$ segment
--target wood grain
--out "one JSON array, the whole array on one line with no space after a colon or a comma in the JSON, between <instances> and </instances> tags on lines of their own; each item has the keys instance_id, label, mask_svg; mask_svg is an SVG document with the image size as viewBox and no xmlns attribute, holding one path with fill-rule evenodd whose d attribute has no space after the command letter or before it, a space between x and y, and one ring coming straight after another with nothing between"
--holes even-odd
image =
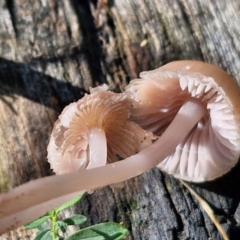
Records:
<instances>
[{"instance_id":1,"label":"wood grain","mask_svg":"<svg viewBox=\"0 0 240 240\"><path fill-rule=\"evenodd\" d=\"M114 91L123 91L130 79L138 77L140 71L152 69L171 61L181 59L198 59L218 65L228 72L240 83L240 2L236 0L151 0L115 0L88 1L84 0L42 0L36 1L30 0L8 1L0 0L0 153L0 189L3 191L27 181L51 174L46 158L46 148L51 130L54 122L64 106L82 97L90 88L107 82ZM157 168L127 182L123 189L113 191L107 187L85 197L75 211L84 213L89 219L88 224L98 223L102 221L113 221L122 222L130 231L129 239L148 239L152 240L167 239L221 239L220 235L206 214L201 208L196 200L178 180L161 172ZM220 222L225 228L231 239L237 239L240 234L240 193L239 189L240 182L239 165L230 174L216 181L199 185L192 185L214 210ZM15 232L2 239L18 239L19 233Z\"/></svg>"}]
</instances>

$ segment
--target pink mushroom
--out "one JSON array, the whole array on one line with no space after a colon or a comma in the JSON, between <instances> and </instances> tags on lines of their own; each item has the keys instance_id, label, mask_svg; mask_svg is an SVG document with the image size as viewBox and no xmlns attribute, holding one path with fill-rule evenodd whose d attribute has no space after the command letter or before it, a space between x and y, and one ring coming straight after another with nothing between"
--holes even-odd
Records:
<instances>
[{"instance_id":1,"label":"pink mushroom","mask_svg":"<svg viewBox=\"0 0 240 240\"><path fill-rule=\"evenodd\" d=\"M125 94L121 94L116 98L112 98L113 93L107 93L107 100L101 105L99 99L95 102L93 96L92 103L86 109L72 105L64 110L66 114L62 114L59 121L55 125L49 148L53 150L53 154L49 154L49 160L56 171L65 171L61 164L62 159L70 164L69 173L42 178L22 185L0 196L0 233L10 230L42 215L53 208L82 191L93 189L121 182L139 175L156 166L162 161L166 161L167 157L178 151L180 144L186 141L193 132L197 132L208 119L211 112L205 100L215 97L220 102L224 99L223 105L226 112L234 112L239 114L239 108L236 104L239 100L239 91L236 84L231 82L231 77L218 68L199 62L182 62L163 66L162 71L148 72L140 75L148 80L137 80L131 83ZM113 111L120 101L124 102L125 97L127 102L131 102L128 106L132 113L132 118L145 128L157 133L160 137L150 146L135 154L121 161L106 164L106 143L114 152L130 135L121 134L122 127L120 133L113 127L114 136L120 134L119 142L112 145L108 134L102 130L104 125L88 125L94 135L97 129L101 129L100 140L105 139L101 144L101 148L96 148L96 156L93 147L98 146L94 139L80 148L81 139L90 139L89 135L82 135L73 131L73 125L77 124L78 120L71 122L68 117L82 119L91 107L99 103L98 114L94 117L101 120L101 112L110 104ZM157 113L164 113L168 112L169 103L174 114L165 114L165 120L161 127L157 127L159 120ZM120 117L126 111L119 107L120 114L113 118L109 117L110 124L114 125L118 118L128 123L132 124L128 118L124 120ZM135 133L137 137L137 149L141 150L141 134ZM238 115L232 118L237 132L239 132ZM192 96L186 89L192 89L199 80L198 87ZM224 97L219 97L221 93L235 94L228 100ZM164 101L161 96L168 97L167 104L163 109ZM233 151L234 155L239 154L239 150L232 149L228 154ZM77 166L80 170L73 172L72 166ZM202 91L206 93L204 97L197 97ZM207 81L207 88L201 85L208 79L211 84ZM215 84L212 79L218 78L222 79ZM99 88L95 91L106 92L106 89ZM179 99L180 104L173 100L175 96ZM168 89L171 93L171 97L164 91ZM233 85L235 90L230 89L227 85ZM188 69L193 70L188 78ZM151 112L150 109L158 109L157 112ZM75 162L75 157L79 159L81 163ZM134 124L133 129L141 129ZM197 79L192 84L190 79ZM56 156L57 162L52 161ZM214 90L208 89L212 85ZM164 87L165 84L172 87ZM145 95L144 91L150 91ZM103 148L104 154L100 153ZM81 151L79 155L76 150ZM76 113L70 110L75 109ZM169 89L174 89L173 93ZM224 107L227 102L227 108ZM202 179L202 173L199 178ZM158 102L162 103L157 106ZM92 98L88 96L84 98Z\"/></svg>"},{"instance_id":2,"label":"pink mushroom","mask_svg":"<svg viewBox=\"0 0 240 240\"><path fill-rule=\"evenodd\" d=\"M158 165L160 169L179 178L189 181L195 182L199 182L211 180L221 176L227 172L237 163L240 153L240 118L240 93L239 88L235 81L225 72L217 67L206 63L195 61L179 61L170 63L152 71L144 72L140 74L141 79L132 80L126 90L135 93L134 98L138 100L138 104L131 112L131 119L148 131L150 131L159 136L165 131L180 109L186 102L193 101L202 106L205 110L204 115L182 141L180 141L174 152ZM175 137L180 134L181 123L175 131ZM189 118L193 118L195 113L189 110L187 114Z\"/></svg>"},{"instance_id":3,"label":"pink mushroom","mask_svg":"<svg viewBox=\"0 0 240 240\"><path fill-rule=\"evenodd\" d=\"M150 145L155 138L153 134L144 130L138 125L128 119L133 102L131 98L131 93L122 93L118 94L108 91L108 86L105 85L90 89L91 94L87 94L77 102L72 103L65 108L54 125L50 140L48 147L48 159L52 168L56 174L70 173L75 171L93 168L106 165L107 163L116 162L119 156L122 158L126 158L138 152L144 148Z\"/></svg>"}]
</instances>

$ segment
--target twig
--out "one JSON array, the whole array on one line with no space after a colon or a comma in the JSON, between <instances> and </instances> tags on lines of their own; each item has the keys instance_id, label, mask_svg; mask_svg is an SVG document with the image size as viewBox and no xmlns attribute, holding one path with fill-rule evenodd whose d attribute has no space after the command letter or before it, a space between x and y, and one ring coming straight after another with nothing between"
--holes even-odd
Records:
<instances>
[{"instance_id":1,"label":"twig","mask_svg":"<svg viewBox=\"0 0 240 240\"><path fill-rule=\"evenodd\" d=\"M229 240L229 238L226 232L222 226L219 222L214 213L214 212L206 201L191 188L187 183L182 180L180 180L181 182L199 202L202 207L208 215L212 221L215 225L219 232L222 236L224 240Z\"/></svg>"}]
</instances>

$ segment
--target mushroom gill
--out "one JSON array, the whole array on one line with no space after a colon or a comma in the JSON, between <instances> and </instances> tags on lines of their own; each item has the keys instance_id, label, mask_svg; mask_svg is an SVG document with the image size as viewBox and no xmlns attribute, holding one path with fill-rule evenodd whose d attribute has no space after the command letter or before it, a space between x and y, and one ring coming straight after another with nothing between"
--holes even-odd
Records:
<instances>
[{"instance_id":1,"label":"mushroom gill","mask_svg":"<svg viewBox=\"0 0 240 240\"><path fill-rule=\"evenodd\" d=\"M135 94L134 98L138 101L137 105L131 112L131 119L148 131L150 131L159 136L163 133L174 118L183 104L187 101L194 101L202 105L205 109L205 113L195 126L184 139L179 143L174 152L158 165L160 169L179 178L190 181L197 182L212 180L223 175L227 172L237 163L240 153L240 125L239 121L240 111L240 93L239 88L233 79L225 72L219 68L206 63L195 61L179 61L170 63L155 70L144 72L140 74L141 79L132 80L126 90ZM189 111L189 118L193 117L193 113ZM177 137L179 129L175 129L175 134ZM178 128L182 127L180 123Z\"/></svg>"},{"instance_id":2,"label":"mushroom gill","mask_svg":"<svg viewBox=\"0 0 240 240\"><path fill-rule=\"evenodd\" d=\"M143 148L151 144L154 134L148 133L135 123L128 120L132 103L129 93L114 93L108 90L108 86L104 85L91 89L91 94L86 94L83 98L76 102L72 103L65 108L54 125L50 140L48 147L48 160L51 164L51 168L58 174L68 173L70 172L102 166L108 163L117 161L119 157L126 158L138 152Z\"/></svg>"}]
</instances>

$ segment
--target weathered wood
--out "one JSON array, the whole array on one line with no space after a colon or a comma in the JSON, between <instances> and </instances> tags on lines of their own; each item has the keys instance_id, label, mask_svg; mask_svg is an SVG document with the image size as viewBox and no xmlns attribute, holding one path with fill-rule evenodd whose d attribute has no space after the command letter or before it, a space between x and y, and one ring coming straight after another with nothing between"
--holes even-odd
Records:
<instances>
[{"instance_id":1,"label":"weathered wood","mask_svg":"<svg viewBox=\"0 0 240 240\"><path fill-rule=\"evenodd\" d=\"M180 59L198 59L218 65L230 73L240 83L239 75L240 69L240 4L238 0L216 0L212 1L202 0L154 0L150 1L138 0L94 1L78 0L55 1L51 0L27 1L0 1L0 129L0 190L2 191L30 180L51 174L46 159L46 148L53 123L64 106L73 101L79 99L91 87L107 82L114 91L122 91L130 79L137 77L140 71L152 69L170 61ZM130 231L129 239L221 239L220 235L209 218L199 205L195 198L176 179L161 172L156 168L138 177L126 182L124 189L113 192L107 187L85 197L76 210L84 213L89 219L88 224L104 221L121 221ZM239 165L230 174L216 181L199 185L191 185L208 201L232 240L237 239L240 234L240 193L238 189L240 184ZM11 235L8 239L17 239L17 232Z\"/></svg>"}]
</instances>

